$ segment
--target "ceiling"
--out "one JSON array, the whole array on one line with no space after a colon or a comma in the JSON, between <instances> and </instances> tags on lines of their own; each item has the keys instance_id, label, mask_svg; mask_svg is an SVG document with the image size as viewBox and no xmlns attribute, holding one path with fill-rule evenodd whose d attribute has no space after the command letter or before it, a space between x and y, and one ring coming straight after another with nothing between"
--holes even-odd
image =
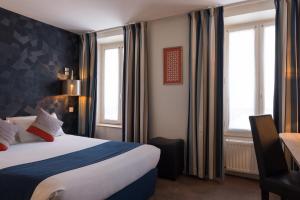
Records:
<instances>
[{"instance_id":1,"label":"ceiling","mask_svg":"<svg viewBox=\"0 0 300 200\"><path fill-rule=\"evenodd\" d=\"M0 0L0 7L57 27L77 33L102 30L119 26L129 23L140 21L147 21L186 13L193 10L210 7L217 5L227 5L233 3L239 2L244 0L28 0L24 1L16 0Z\"/></svg>"}]
</instances>

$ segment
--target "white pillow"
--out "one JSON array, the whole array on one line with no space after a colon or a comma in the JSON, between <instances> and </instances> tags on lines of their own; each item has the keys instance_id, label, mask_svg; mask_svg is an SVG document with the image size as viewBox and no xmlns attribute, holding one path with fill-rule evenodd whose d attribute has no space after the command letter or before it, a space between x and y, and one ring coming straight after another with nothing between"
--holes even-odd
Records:
<instances>
[{"instance_id":1,"label":"white pillow","mask_svg":"<svg viewBox=\"0 0 300 200\"><path fill-rule=\"evenodd\" d=\"M16 125L9 123L8 122L1 119L0 120L0 151L4 151L8 149L10 145L14 143L15 141L15 136L18 130L18 127Z\"/></svg>"},{"instance_id":2,"label":"white pillow","mask_svg":"<svg viewBox=\"0 0 300 200\"><path fill-rule=\"evenodd\" d=\"M10 145L14 145L19 143L20 142L18 137L16 132L14 139ZM16 126L17 131L16 129L17 132L18 130L18 126L17 126L12 123L8 120L5 120L6 122L14 125L15 126Z\"/></svg>"},{"instance_id":3,"label":"white pillow","mask_svg":"<svg viewBox=\"0 0 300 200\"><path fill-rule=\"evenodd\" d=\"M63 124L63 122L54 117L44 110L42 109L39 110L36 120L30 125L30 127L26 130L29 132L41 138L48 142L53 142L56 135L56 134L59 130Z\"/></svg>"},{"instance_id":4,"label":"white pillow","mask_svg":"<svg viewBox=\"0 0 300 200\"><path fill-rule=\"evenodd\" d=\"M36 119L37 116L22 116L20 117L13 117L7 118L7 121L14 124L18 126L18 132L16 135L16 142L15 142L12 144L16 144L17 142L24 143L39 141L43 141L41 138L26 131L30 126ZM65 134L61 127L55 135L56 137L59 136L65 135ZM52 113L51 115L55 118L57 118L58 120L56 113Z\"/></svg>"},{"instance_id":5,"label":"white pillow","mask_svg":"<svg viewBox=\"0 0 300 200\"><path fill-rule=\"evenodd\" d=\"M60 136L65 135L65 134L62 128L60 128L55 135L55 137L56 137ZM51 116L57 119L58 119L57 115L55 114L57 113L52 113Z\"/></svg>"},{"instance_id":6,"label":"white pillow","mask_svg":"<svg viewBox=\"0 0 300 200\"><path fill-rule=\"evenodd\" d=\"M26 131L33 122L35 121L36 117L37 116L25 116L21 117L15 117L7 118L8 121L18 126L17 138L18 138L21 143L26 143L40 141L44 141L39 137L34 135Z\"/></svg>"}]
</instances>

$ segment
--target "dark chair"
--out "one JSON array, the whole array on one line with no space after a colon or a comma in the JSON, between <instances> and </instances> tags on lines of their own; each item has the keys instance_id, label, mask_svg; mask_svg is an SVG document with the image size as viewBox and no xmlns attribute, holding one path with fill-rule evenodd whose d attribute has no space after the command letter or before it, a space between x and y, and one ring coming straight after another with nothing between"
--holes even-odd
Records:
<instances>
[{"instance_id":1,"label":"dark chair","mask_svg":"<svg viewBox=\"0 0 300 200\"><path fill-rule=\"evenodd\" d=\"M263 200L269 199L269 192L274 193L278 195L283 199L295 199L300 199L300 172L289 172L285 158L280 139L275 125L271 115L263 115L259 116L249 116L253 138L259 172L260 180L261 196Z\"/></svg>"}]
</instances>

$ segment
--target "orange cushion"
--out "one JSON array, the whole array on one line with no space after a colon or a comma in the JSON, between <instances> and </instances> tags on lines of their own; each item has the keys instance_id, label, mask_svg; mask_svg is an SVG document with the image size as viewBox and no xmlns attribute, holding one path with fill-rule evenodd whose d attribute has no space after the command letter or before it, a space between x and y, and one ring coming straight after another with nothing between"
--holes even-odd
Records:
<instances>
[{"instance_id":1,"label":"orange cushion","mask_svg":"<svg viewBox=\"0 0 300 200\"><path fill-rule=\"evenodd\" d=\"M54 136L49 133L48 133L43 130L32 125L27 129L28 132L33 134L43 139L48 142L53 142L54 140Z\"/></svg>"},{"instance_id":2,"label":"orange cushion","mask_svg":"<svg viewBox=\"0 0 300 200\"><path fill-rule=\"evenodd\" d=\"M8 147L1 143L0 144L0 151L5 151L9 148Z\"/></svg>"}]
</instances>

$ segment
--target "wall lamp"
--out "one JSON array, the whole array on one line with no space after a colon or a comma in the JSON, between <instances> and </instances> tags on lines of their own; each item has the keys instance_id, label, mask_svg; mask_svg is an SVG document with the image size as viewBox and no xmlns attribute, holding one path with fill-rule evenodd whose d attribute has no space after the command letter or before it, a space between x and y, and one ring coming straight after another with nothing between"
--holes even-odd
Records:
<instances>
[{"instance_id":1,"label":"wall lamp","mask_svg":"<svg viewBox=\"0 0 300 200\"><path fill-rule=\"evenodd\" d=\"M70 79L63 81L63 94L69 96L80 96L81 94L81 81L79 80L73 80L71 79L69 80Z\"/></svg>"},{"instance_id":2,"label":"wall lamp","mask_svg":"<svg viewBox=\"0 0 300 200\"><path fill-rule=\"evenodd\" d=\"M74 97L75 96L80 96L81 94L81 81L79 80L73 80L73 70L71 74L71 79L68 79L63 81L63 95ZM74 112L74 107L73 105L69 105L69 112Z\"/></svg>"}]
</instances>

